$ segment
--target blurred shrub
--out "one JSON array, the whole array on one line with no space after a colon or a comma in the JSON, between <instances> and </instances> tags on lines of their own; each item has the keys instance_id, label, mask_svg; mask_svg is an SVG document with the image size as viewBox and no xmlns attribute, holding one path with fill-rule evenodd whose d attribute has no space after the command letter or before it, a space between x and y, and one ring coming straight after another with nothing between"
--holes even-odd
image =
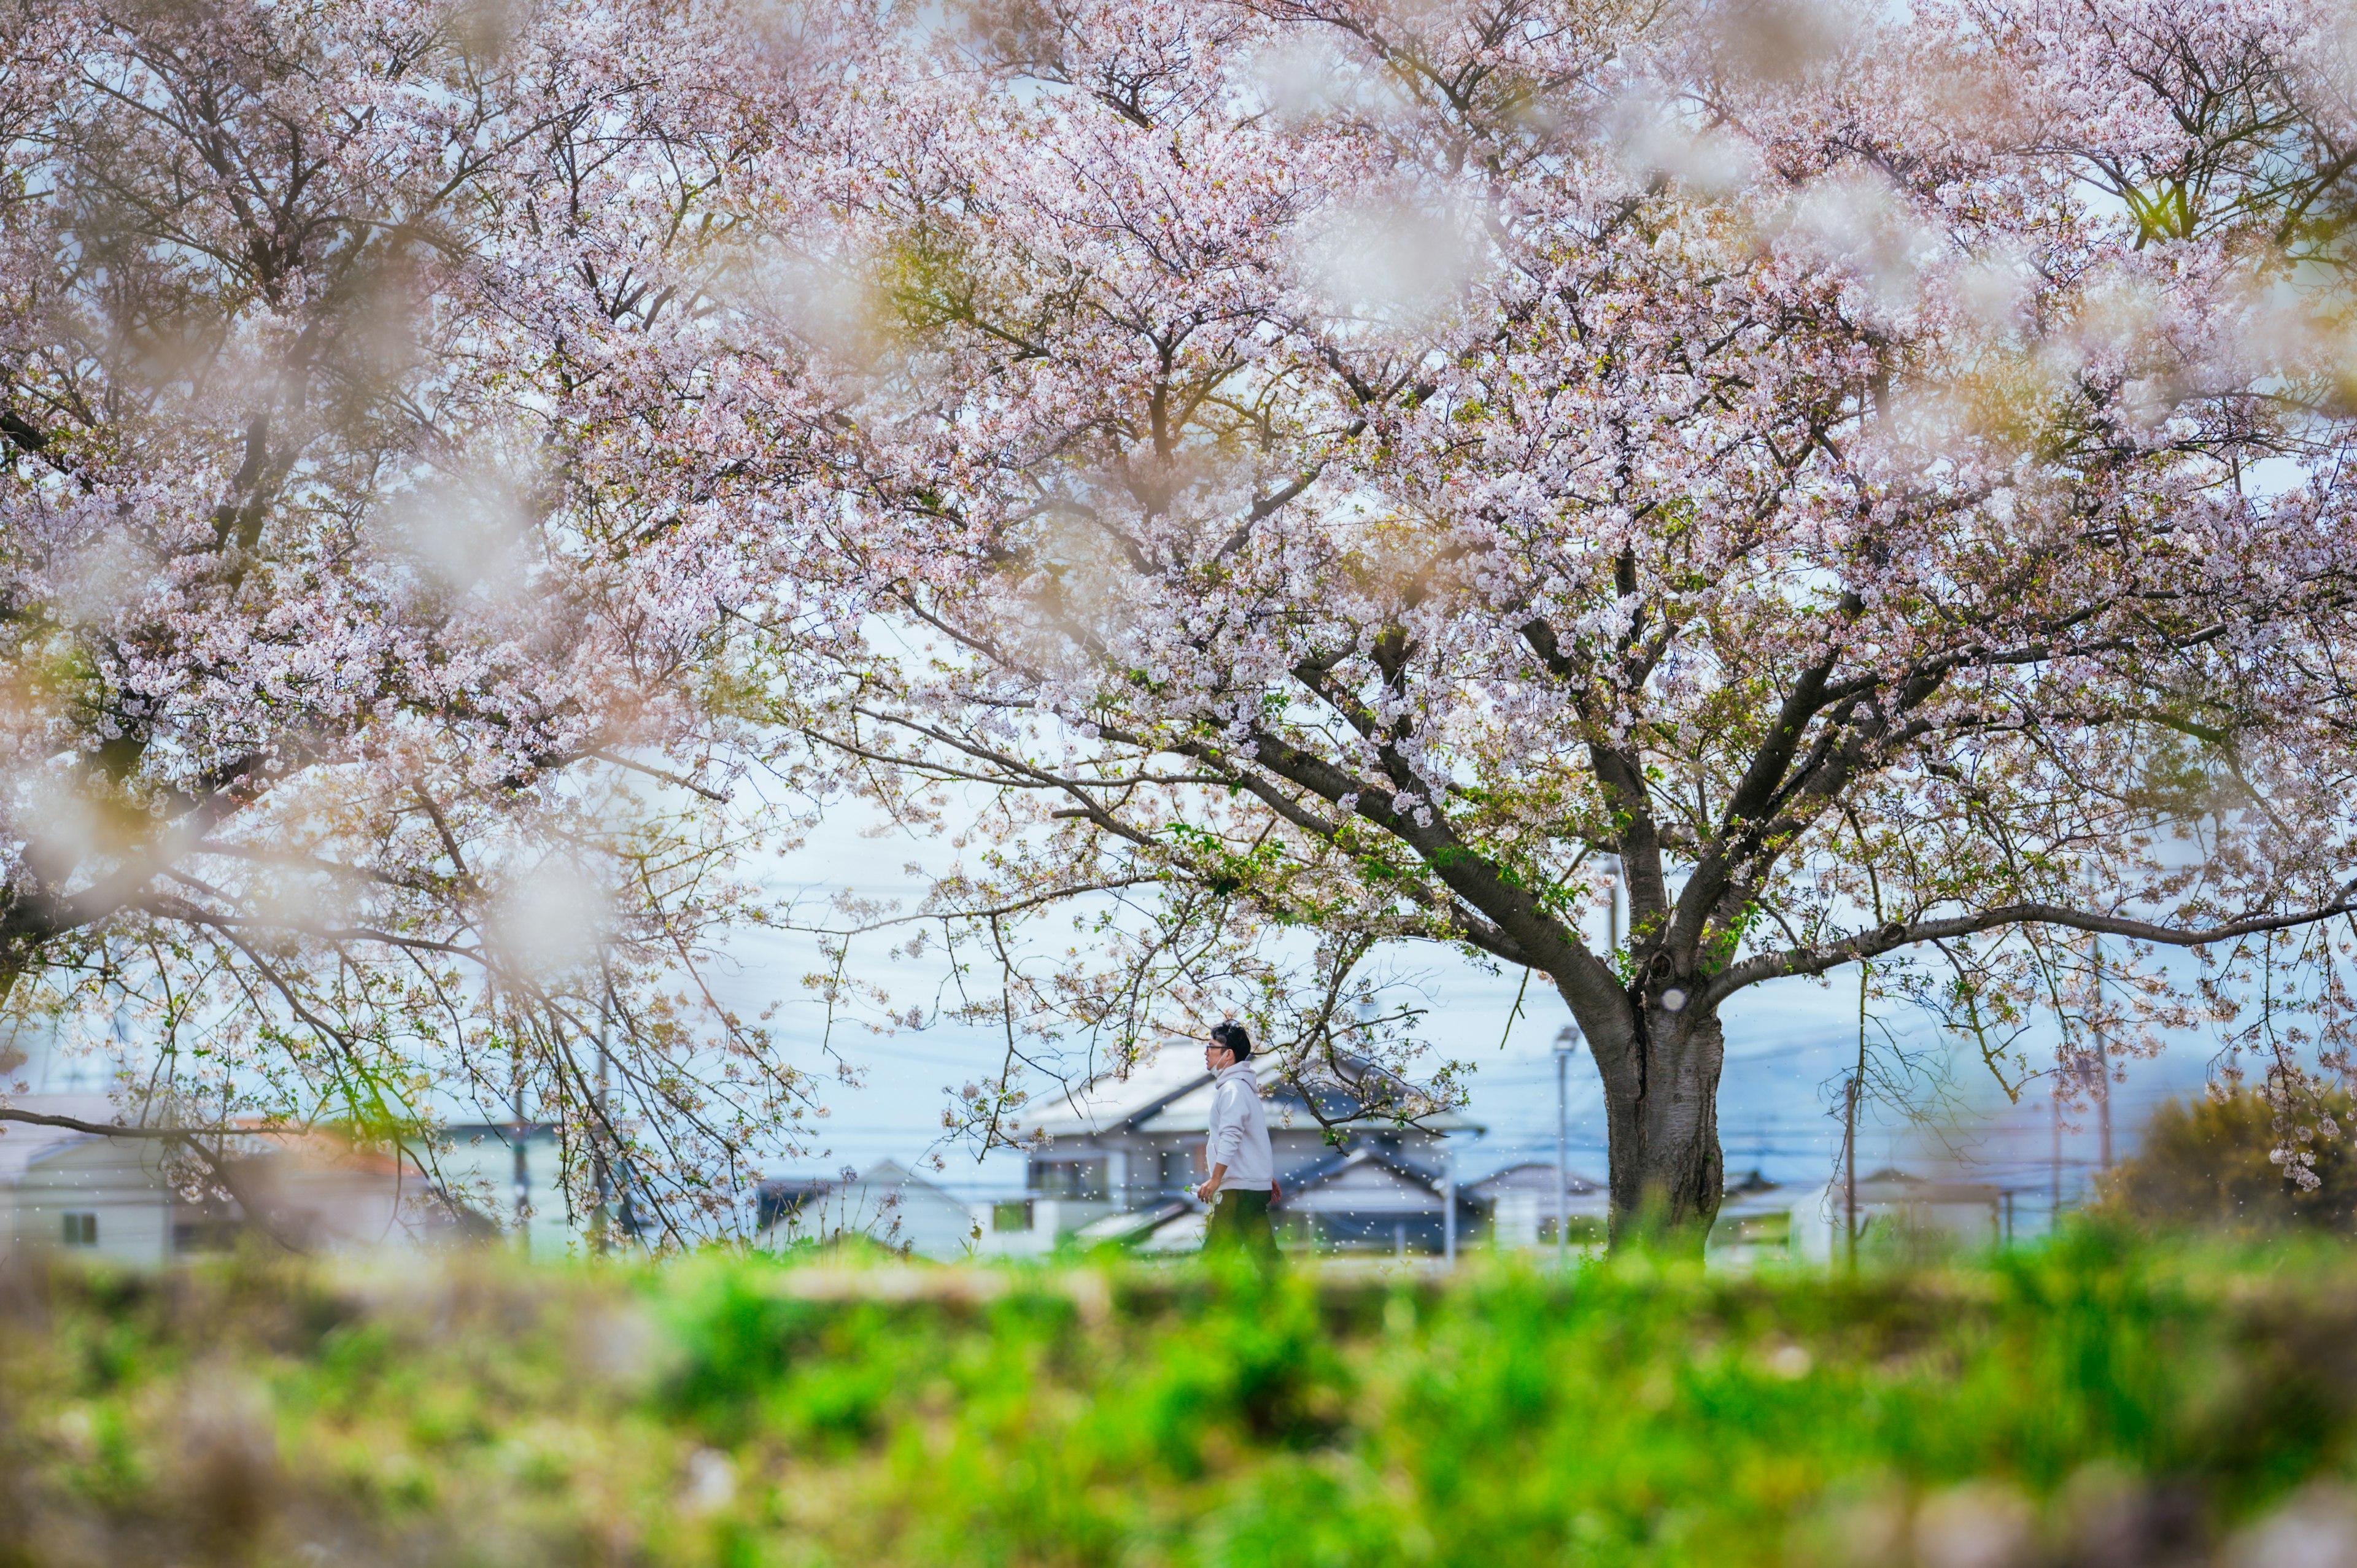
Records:
<instances>
[{"instance_id":1,"label":"blurred shrub","mask_svg":"<svg viewBox=\"0 0 2357 1568\"><path fill-rule=\"evenodd\" d=\"M2100 1214L2148 1226L2274 1233L2298 1229L2357 1237L2357 1161L2349 1136L2357 1130L2357 1106L2347 1092L2327 1093L2279 1125L2277 1112L2251 1090L2160 1105L2147 1125L2136 1156L2119 1165L2105 1179ZM2319 1185L2303 1191L2276 1155L2287 1144L2306 1153Z\"/></svg>"},{"instance_id":2,"label":"blurred shrub","mask_svg":"<svg viewBox=\"0 0 2357 1568\"><path fill-rule=\"evenodd\" d=\"M1669 1567L2225 1568L2288 1563L2279 1545L2342 1528L2357 1554L2357 1501L2330 1486L2357 1448L2357 1259L2342 1248L2138 1244L2122 1229L2090 1229L1967 1269L1724 1274L1640 1259L1559 1275L1502 1266L1454 1280L1361 1272L797 1268L716 1257L641 1273L411 1261L331 1267L236 1258L167 1275L0 1273L0 1568L109 1564L708 1568L802 1565L1444 1568L1553 1563Z\"/></svg>"}]
</instances>

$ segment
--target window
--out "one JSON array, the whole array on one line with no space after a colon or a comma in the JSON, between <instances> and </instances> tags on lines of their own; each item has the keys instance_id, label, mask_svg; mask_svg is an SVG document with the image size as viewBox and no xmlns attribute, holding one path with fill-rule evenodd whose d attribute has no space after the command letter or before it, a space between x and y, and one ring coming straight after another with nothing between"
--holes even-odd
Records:
<instances>
[{"instance_id":1,"label":"window","mask_svg":"<svg viewBox=\"0 0 2357 1568\"><path fill-rule=\"evenodd\" d=\"M239 1236L237 1220L225 1218L208 1218L203 1219L176 1221L173 1227L173 1251L177 1254L229 1250Z\"/></svg>"},{"instance_id":2,"label":"window","mask_svg":"<svg viewBox=\"0 0 2357 1568\"><path fill-rule=\"evenodd\" d=\"M1041 1161L1034 1164L1032 1170L1034 1189L1044 1197L1066 1199L1100 1199L1106 1196L1106 1162L1103 1157L1084 1160Z\"/></svg>"},{"instance_id":3,"label":"window","mask_svg":"<svg viewBox=\"0 0 2357 1568\"><path fill-rule=\"evenodd\" d=\"M98 1242L98 1215L88 1212L67 1212L62 1217L63 1242L68 1247L95 1247Z\"/></svg>"},{"instance_id":4,"label":"window","mask_svg":"<svg viewBox=\"0 0 2357 1568\"><path fill-rule=\"evenodd\" d=\"M1029 1230L1032 1226L1031 1204L1028 1200L998 1201L992 1205L992 1230L996 1232L1017 1232Z\"/></svg>"},{"instance_id":5,"label":"window","mask_svg":"<svg viewBox=\"0 0 2357 1568\"><path fill-rule=\"evenodd\" d=\"M1200 1169L1200 1150L1182 1149L1162 1150L1158 1156L1158 1187L1166 1193L1178 1194L1198 1184L1206 1174Z\"/></svg>"}]
</instances>

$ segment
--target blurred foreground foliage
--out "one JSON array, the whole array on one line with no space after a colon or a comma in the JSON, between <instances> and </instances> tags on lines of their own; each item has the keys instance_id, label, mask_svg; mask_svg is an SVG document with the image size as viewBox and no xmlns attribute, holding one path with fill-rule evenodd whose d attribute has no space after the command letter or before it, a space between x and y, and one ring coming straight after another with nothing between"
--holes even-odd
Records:
<instances>
[{"instance_id":1,"label":"blurred foreground foliage","mask_svg":"<svg viewBox=\"0 0 2357 1568\"><path fill-rule=\"evenodd\" d=\"M2124 1162L2106 1177L2103 1209L2108 1219L2170 1229L2194 1228L2264 1234L2307 1229L2357 1239L2357 1154L2347 1134L2357 1130L2357 1104L2345 1090L2324 1092L2294 1108L2279 1110L2248 1089L2159 1105L2147 1125L2135 1157ZM2307 1168L2314 1183L2298 1183L2288 1167L2295 1161Z\"/></svg>"},{"instance_id":2,"label":"blurred foreground foliage","mask_svg":"<svg viewBox=\"0 0 2357 1568\"><path fill-rule=\"evenodd\" d=\"M1300 1272L1273 1281L1161 1269L1036 1273L702 1260L659 1272L511 1267L484 1257L328 1267L249 1258L162 1275L18 1272L0 1300L0 1563L11 1564L2029 1564L2266 1563L2302 1542L2357 1553L2357 1518L2341 1487L2357 1469L2357 1255L2318 1248L2233 1252L2147 1248L2092 1230L1965 1269L1740 1277L1623 1260L1558 1280L1498 1266L1455 1283Z\"/></svg>"}]
</instances>

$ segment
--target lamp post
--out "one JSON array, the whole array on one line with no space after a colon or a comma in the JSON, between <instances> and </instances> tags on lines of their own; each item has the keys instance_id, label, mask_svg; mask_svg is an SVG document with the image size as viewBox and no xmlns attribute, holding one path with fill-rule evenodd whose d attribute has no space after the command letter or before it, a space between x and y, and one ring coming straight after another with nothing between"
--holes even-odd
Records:
<instances>
[{"instance_id":1,"label":"lamp post","mask_svg":"<svg viewBox=\"0 0 2357 1568\"><path fill-rule=\"evenodd\" d=\"M1457 1240L1456 1223L1457 1187L1454 1166L1453 1145L1445 1133L1442 1137L1444 1224L1444 1268L1452 1272L1456 1262Z\"/></svg>"},{"instance_id":2,"label":"lamp post","mask_svg":"<svg viewBox=\"0 0 2357 1568\"><path fill-rule=\"evenodd\" d=\"M1559 1270L1567 1266L1567 1220L1568 1198L1567 1146L1567 1065L1578 1044L1579 1035L1576 1025L1566 1025L1558 1033L1553 1045L1557 1070L1558 1109L1558 1133L1556 1166L1557 1227L1557 1258Z\"/></svg>"}]
</instances>

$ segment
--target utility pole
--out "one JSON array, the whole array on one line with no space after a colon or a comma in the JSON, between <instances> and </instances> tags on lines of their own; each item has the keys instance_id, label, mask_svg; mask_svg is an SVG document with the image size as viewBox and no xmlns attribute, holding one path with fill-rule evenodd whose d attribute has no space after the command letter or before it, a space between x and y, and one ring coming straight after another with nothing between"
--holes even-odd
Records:
<instances>
[{"instance_id":1,"label":"utility pole","mask_svg":"<svg viewBox=\"0 0 2357 1568\"><path fill-rule=\"evenodd\" d=\"M1859 1087L1858 1079L1854 1074L1846 1084L1844 1160L1845 1179L1846 1245L1848 1264L1855 1271L1857 1248L1857 1212L1856 1154L1857 1111Z\"/></svg>"},{"instance_id":2,"label":"utility pole","mask_svg":"<svg viewBox=\"0 0 2357 1568\"><path fill-rule=\"evenodd\" d=\"M2107 1059L2099 1059L2098 1097L2099 1122L2099 1161L2102 1170L2108 1172L2113 1165L2111 1110L2109 1097L2109 1078Z\"/></svg>"},{"instance_id":3,"label":"utility pole","mask_svg":"<svg viewBox=\"0 0 2357 1568\"><path fill-rule=\"evenodd\" d=\"M1567 1161L1567 1067L1579 1040L1576 1025L1566 1025L1556 1034L1554 1046L1557 1072L1558 1105L1558 1130L1556 1172L1556 1232L1558 1270L1567 1267L1568 1169Z\"/></svg>"},{"instance_id":4,"label":"utility pole","mask_svg":"<svg viewBox=\"0 0 2357 1568\"><path fill-rule=\"evenodd\" d=\"M2109 1090L2110 1080L2107 1043L2102 1015L2104 998L2104 974L2101 941L2098 935L2092 938L2093 1004L2091 1016L2096 1052L2100 1168L2108 1174L2113 1163L2111 1111Z\"/></svg>"},{"instance_id":5,"label":"utility pole","mask_svg":"<svg viewBox=\"0 0 2357 1568\"><path fill-rule=\"evenodd\" d=\"M2062 1069L2059 1062L2054 1076L2051 1096L2052 1123L2050 1165L2051 1205L2050 1232L2059 1230L2062 1209L2062 1123L2061 1104Z\"/></svg>"},{"instance_id":6,"label":"utility pole","mask_svg":"<svg viewBox=\"0 0 2357 1568\"><path fill-rule=\"evenodd\" d=\"M1846 1088L1844 1157L1846 1252L1848 1266L1856 1271L1858 1237L1857 1189L1857 1114L1867 1055L1867 1026L1870 993L1870 963L1860 962L1859 1016L1857 1059Z\"/></svg>"},{"instance_id":7,"label":"utility pole","mask_svg":"<svg viewBox=\"0 0 2357 1568\"><path fill-rule=\"evenodd\" d=\"M523 1066L519 1053L513 1079L512 1172L513 1198L519 1244L524 1254L529 1255L530 1181L527 1151L528 1127L525 1118L525 1095Z\"/></svg>"},{"instance_id":8,"label":"utility pole","mask_svg":"<svg viewBox=\"0 0 2357 1568\"><path fill-rule=\"evenodd\" d=\"M597 1041L597 1124L592 1131L591 1144L595 1187L595 1203L591 1218L591 1241L593 1255L604 1257L610 1248L609 1201L609 1168L607 1130L609 1119L608 1094L609 1061L610 993L601 995L600 1024Z\"/></svg>"}]
</instances>

